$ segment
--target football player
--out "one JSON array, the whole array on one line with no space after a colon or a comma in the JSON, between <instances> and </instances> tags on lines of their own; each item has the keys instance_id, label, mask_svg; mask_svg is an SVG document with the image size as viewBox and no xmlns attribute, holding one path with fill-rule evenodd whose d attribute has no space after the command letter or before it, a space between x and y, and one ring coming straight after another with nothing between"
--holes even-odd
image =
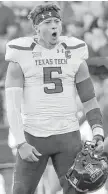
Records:
<instances>
[{"instance_id":1,"label":"football player","mask_svg":"<svg viewBox=\"0 0 108 194\"><path fill-rule=\"evenodd\" d=\"M32 20L34 28L37 34L37 37L25 37L13 40L7 44L5 60L9 61L5 85L7 110L7 114L10 128L17 142L17 156L14 174L13 194L32 194L35 190L47 164L49 158L50 156L61 185L65 194L79 194L68 182L65 178L66 173L73 163L76 156L82 147L77 115L76 96L76 87L84 107L87 119L93 131L93 140L96 146L96 151L100 153L103 149L104 134L102 124L102 116L95 95L93 86L85 60L88 58L88 54L87 45L83 41L73 37L71 38L60 36L62 31L62 25L60 13L60 9L54 2L40 4L30 12L29 17Z\"/></svg>"}]
</instances>

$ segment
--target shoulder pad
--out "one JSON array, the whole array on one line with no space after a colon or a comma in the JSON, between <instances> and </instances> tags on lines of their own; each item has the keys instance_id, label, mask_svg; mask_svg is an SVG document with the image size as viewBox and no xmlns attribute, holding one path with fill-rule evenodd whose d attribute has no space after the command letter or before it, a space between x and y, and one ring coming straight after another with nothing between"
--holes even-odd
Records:
<instances>
[{"instance_id":1,"label":"shoulder pad","mask_svg":"<svg viewBox=\"0 0 108 194\"><path fill-rule=\"evenodd\" d=\"M5 60L8 61L18 62L17 58L18 59L19 50L20 51L32 50L34 46L35 42L34 44L34 41L32 37L23 37L9 41L6 45L6 49Z\"/></svg>"},{"instance_id":2,"label":"shoulder pad","mask_svg":"<svg viewBox=\"0 0 108 194\"><path fill-rule=\"evenodd\" d=\"M84 41L74 37L70 37L62 36L61 35L60 40L62 43L61 43L65 49L72 51L75 50L77 53L80 59L84 60L88 58L88 48L85 42Z\"/></svg>"},{"instance_id":3,"label":"shoulder pad","mask_svg":"<svg viewBox=\"0 0 108 194\"><path fill-rule=\"evenodd\" d=\"M19 37L21 38L14 39L8 42L7 44L9 45L13 45L25 47L30 47L33 42L33 37Z\"/></svg>"}]
</instances>

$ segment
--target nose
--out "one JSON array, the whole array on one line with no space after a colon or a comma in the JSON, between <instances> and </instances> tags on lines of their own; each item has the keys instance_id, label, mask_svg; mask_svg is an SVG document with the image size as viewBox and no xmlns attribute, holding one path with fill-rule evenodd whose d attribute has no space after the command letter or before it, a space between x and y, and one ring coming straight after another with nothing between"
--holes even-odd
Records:
<instances>
[{"instance_id":1,"label":"nose","mask_svg":"<svg viewBox=\"0 0 108 194\"><path fill-rule=\"evenodd\" d=\"M53 30L57 29L57 27L52 27L52 31Z\"/></svg>"},{"instance_id":2,"label":"nose","mask_svg":"<svg viewBox=\"0 0 108 194\"><path fill-rule=\"evenodd\" d=\"M52 22L52 30L58 29L57 28L57 26L55 22Z\"/></svg>"},{"instance_id":3,"label":"nose","mask_svg":"<svg viewBox=\"0 0 108 194\"><path fill-rule=\"evenodd\" d=\"M52 30L57 30L57 26L54 22L52 25Z\"/></svg>"}]
</instances>

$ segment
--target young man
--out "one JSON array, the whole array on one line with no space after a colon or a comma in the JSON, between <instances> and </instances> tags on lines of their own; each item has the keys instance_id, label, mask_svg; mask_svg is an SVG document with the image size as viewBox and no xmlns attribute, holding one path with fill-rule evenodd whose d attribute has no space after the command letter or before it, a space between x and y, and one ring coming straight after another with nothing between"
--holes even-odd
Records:
<instances>
[{"instance_id":1,"label":"young man","mask_svg":"<svg viewBox=\"0 0 108 194\"><path fill-rule=\"evenodd\" d=\"M75 38L60 37L62 26L59 7L51 3L45 4L38 6L30 13L29 17L32 21L37 34L38 38L32 37L26 37L17 39L12 41L7 44L6 56L6 60L10 61L7 73L6 82L6 92L7 112L10 128L16 139L18 150L14 175L13 194L33 194L44 171L49 157L51 157L56 172L59 178L62 187L65 194L78 194L78 192L69 184L65 178L66 173L73 163L77 153L82 149L78 120L76 114L77 110L76 103L76 88L83 104L87 118L93 131L93 140L97 146L96 151L101 152L103 148L103 143L104 135L102 127L102 118L100 110L97 103L93 87L85 60L88 56L87 45L82 41Z\"/></svg>"}]
</instances>

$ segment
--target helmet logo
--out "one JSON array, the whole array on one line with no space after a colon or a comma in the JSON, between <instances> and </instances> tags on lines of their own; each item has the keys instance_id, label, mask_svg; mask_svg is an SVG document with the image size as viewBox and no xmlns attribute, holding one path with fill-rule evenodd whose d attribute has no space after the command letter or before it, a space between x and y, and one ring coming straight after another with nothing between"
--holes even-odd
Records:
<instances>
[{"instance_id":1,"label":"helmet logo","mask_svg":"<svg viewBox=\"0 0 108 194\"><path fill-rule=\"evenodd\" d=\"M92 183L93 182L97 180L101 175L102 177L103 171L102 170L98 168L94 168L92 164L90 163L86 165L85 168L89 174L91 178Z\"/></svg>"},{"instance_id":2,"label":"helmet logo","mask_svg":"<svg viewBox=\"0 0 108 194\"><path fill-rule=\"evenodd\" d=\"M47 15L52 16L52 13L50 11L49 13L44 15L43 13L42 15L43 20Z\"/></svg>"}]
</instances>

